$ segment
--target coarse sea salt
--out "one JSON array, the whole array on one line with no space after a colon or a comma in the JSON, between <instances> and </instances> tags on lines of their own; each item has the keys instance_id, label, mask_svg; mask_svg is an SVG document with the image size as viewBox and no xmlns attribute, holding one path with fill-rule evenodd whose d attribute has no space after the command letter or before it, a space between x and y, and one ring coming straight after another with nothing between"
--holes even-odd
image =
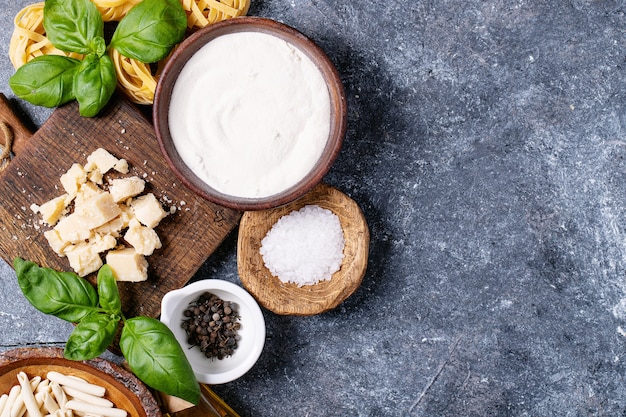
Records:
<instances>
[{"instance_id":1,"label":"coarse sea salt","mask_svg":"<svg viewBox=\"0 0 626 417\"><path fill-rule=\"evenodd\" d=\"M272 274L284 283L293 283L301 287L305 285L314 285L321 281L330 280L333 273L339 270L344 256L343 252L345 244L344 236L340 221L336 214L317 205L307 205L280 218L261 241L260 253L263 258L265 265Z\"/></svg>"}]
</instances>

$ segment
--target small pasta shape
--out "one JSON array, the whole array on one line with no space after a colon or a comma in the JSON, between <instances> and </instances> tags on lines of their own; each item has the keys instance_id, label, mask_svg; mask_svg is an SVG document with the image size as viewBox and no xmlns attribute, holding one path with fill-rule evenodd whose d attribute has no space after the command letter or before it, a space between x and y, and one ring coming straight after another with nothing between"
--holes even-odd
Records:
<instances>
[{"instance_id":1,"label":"small pasta shape","mask_svg":"<svg viewBox=\"0 0 626 417\"><path fill-rule=\"evenodd\" d=\"M31 382L28 377L24 372L18 372L17 378L22 390L21 393L21 397L25 407L29 414L29 417L43 417L39 409L40 405L36 402L33 389ZM38 384L40 380L36 382Z\"/></svg>"},{"instance_id":2,"label":"small pasta shape","mask_svg":"<svg viewBox=\"0 0 626 417\"><path fill-rule=\"evenodd\" d=\"M6 405L8 401L8 394L4 394L0 396L0 414L1 416L3 412Z\"/></svg>"},{"instance_id":3,"label":"small pasta shape","mask_svg":"<svg viewBox=\"0 0 626 417\"><path fill-rule=\"evenodd\" d=\"M76 400L71 400L65 405L69 409L78 412L82 412L90 414L93 414L105 417L126 417L127 413L125 410L112 407L104 407L86 403Z\"/></svg>"},{"instance_id":4,"label":"small pasta shape","mask_svg":"<svg viewBox=\"0 0 626 417\"><path fill-rule=\"evenodd\" d=\"M100 406L105 407L112 407L114 403L100 396L92 395L71 387L67 386L68 387L64 387L66 394L75 399L82 401L86 403Z\"/></svg>"},{"instance_id":5,"label":"small pasta shape","mask_svg":"<svg viewBox=\"0 0 626 417\"><path fill-rule=\"evenodd\" d=\"M91 383L84 379L71 375L66 375L52 370L46 376L47 380L37 376L29 380L25 372L17 372L17 384L13 386L9 392L0 396L0 417L127 417L128 411L116 407L114 403L105 397L106 393L105 387Z\"/></svg>"},{"instance_id":6,"label":"small pasta shape","mask_svg":"<svg viewBox=\"0 0 626 417\"><path fill-rule=\"evenodd\" d=\"M62 386L70 387L92 395L102 397L106 392L105 388L94 384L89 383L83 380L70 377L55 371L50 371L46 376L50 381L55 382Z\"/></svg>"},{"instance_id":7,"label":"small pasta shape","mask_svg":"<svg viewBox=\"0 0 626 417\"><path fill-rule=\"evenodd\" d=\"M3 411L1 417L10 417L12 409L15 403L21 395L21 385L14 385L11 389L8 395L8 398Z\"/></svg>"},{"instance_id":8,"label":"small pasta shape","mask_svg":"<svg viewBox=\"0 0 626 417\"><path fill-rule=\"evenodd\" d=\"M43 397L43 406L47 414L51 414L55 412L60 409L60 408L59 404L55 401L54 397L48 392L46 391L42 391Z\"/></svg>"},{"instance_id":9,"label":"small pasta shape","mask_svg":"<svg viewBox=\"0 0 626 417\"><path fill-rule=\"evenodd\" d=\"M46 392L50 392L51 390L49 382L49 380L45 379L38 384L35 390L35 393Z\"/></svg>"},{"instance_id":10,"label":"small pasta shape","mask_svg":"<svg viewBox=\"0 0 626 417\"><path fill-rule=\"evenodd\" d=\"M64 391L59 384L55 382L51 382L50 385L51 390L54 397L56 401L60 408L64 408L68 400L67 396Z\"/></svg>"},{"instance_id":11,"label":"small pasta shape","mask_svg":"<svg viewBox=\"0 0 626 417\"><path fill-rule=\"evenodd\" d=\"M62 408L58 410L53 413L47 415L44 417L74 417L74 412L73 414L72 410Z\"/></svg>"}]
</instances>

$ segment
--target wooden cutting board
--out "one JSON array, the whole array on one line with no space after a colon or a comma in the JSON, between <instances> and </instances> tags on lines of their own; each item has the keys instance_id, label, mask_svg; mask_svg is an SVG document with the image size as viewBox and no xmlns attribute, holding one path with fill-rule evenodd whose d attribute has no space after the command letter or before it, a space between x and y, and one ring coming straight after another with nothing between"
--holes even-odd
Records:
<instances>
[{"instance_id":1,"label":"wooden cutting board","mask_svg":"<svg viewBox=\"0 0 626 417\"><path fill-rule=\"evenodd\" d=\"M97 118L84 118L79 116L77 104L69 104L56 109L45 123L32 135L15 114L5 96L0 93L0 120L9 125L15 136L13 148L15 155L7 167L0 175L0 256L11 265L17 256L59 270L71 270L68 261L52 251L42 233L49 227L40 224L40 216L32 212L30 205L43 203L63 193L59 178L74 163L85 164L87 156L100 147L129 162L130 170L129 175L137 175L147 181L146 191L154 193L166 210L175 206L177 211L163 219L156 229L163 246L148 257L149 267L149 280L139 283L119 283L124 313L127 317L142 315L156 318L160 313L161 299L166 292L184 286L239 221L241 213L209 202L195 195L183 185L169 168L161 153L152 125L141 112L124 98L115 98ZM95 273L88 277L95 284ZM0 133L0 144L5 143Z\"/></svg>"}]
</instances>

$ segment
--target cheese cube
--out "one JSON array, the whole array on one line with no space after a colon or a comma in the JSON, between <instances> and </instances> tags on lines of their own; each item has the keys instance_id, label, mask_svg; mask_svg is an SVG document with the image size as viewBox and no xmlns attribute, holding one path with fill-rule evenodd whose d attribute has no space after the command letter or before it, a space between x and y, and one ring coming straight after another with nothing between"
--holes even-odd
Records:
<instances>
[{"instance_id":1,"label":"cheese cube","mask_svg":"<svg viewBox=\"0 0 626 417\"><path fill-rule=\"evenodd\" d=\"M80 276L83 277L98 270L103 264L101 257L95 247L88 243L85 242L70 246L65 249L65 253L73 270Z\"/></svg>"},{"instance_id":2,"label":"cheese cube","mask_svg":"<svg viewBox=\"0 0 626 417\"><path fill-rule=\"evenodd\" d=\"M130 220L135 218L135 216L131 207L125 204L121 204L119 205L121 212L120 217L123 223L123 228L127 228L129 226Z\"/></svg>"},{"instance_id":3,"label":"cheese cube","mask_svg":"<svg viewBox=\"0 0 626 417\"><path fill-rule=\"evenodd\" d=\"M151 228L142 226L137 219L132 219L129 224L129 227L123 238L131 245L132 245L137 252L143 255L149 256L157 249L161 248L162 244L156 232Z\"/></svg>"},{"instance_id":4,"label":"cheese cube","mask_svg":"<svg viewBox=\"0 0 626 417\"><path fill-rule=\"evenodd\" d=\"M97 168L95 168L87 174L88 180L96 184L103 184L103 173Z\"/></svg>"},{"instance_id":5,"label":"cheese cube","mask_svg":"<svg viewBox=\"0 0 626 417\"><path fill-rule=\"evenodd\" d=\"M133 176L133 177L114 179L110 181L109 191L116 202L120 202L129 198L137 195L144 191L145 185L145 181L137 176Z\"/></svg>"},{"instance_id":6,"label":"cheese cube","mask_svg":"<svg viewBox=\"0 0 626 417\"><path fill-rule=\"evenodd\" d=\"M39 206L38 210L42 217L42 220L49 225L54 225L60 218L63 214L67 206L71 200L68 194L64 194L49 201Z\"/></svg>"},{"instance_id":7,"label":"cheese cube","mask_svg":"<svg viewBox=\"0 0 626 417\"><path fill-rule=\"evenodd\" d=\"M101 174L105 174L116 165L119 161L118 159L103 148L98 148L91 154L87 158L87 163L85 166L85 170L88 172L94 171L95 169L99 170Z\"/></svg>"},{"instance_id":8,"label":"cheese cube","mask_svg":"<svg viewBox=\"0 0 626 417\"><path fill-rule=\"evenodd\" d=\"M66 193L39 206L34 203L31 207L34 213L41 213L43 221L54 228L43 233L51 248L60 256L66 256L72 268L81 277L97 271L103 264L103 254L107 252L107 261L112 265L117 279L127 281L143 281L147 279L148 261L144 258L163 246L154 228L167 214L154 194L141 195L145 190L146 182L136 175L129 178L108 179L108 186L102 186L105 174L112 169L124 174L130 172L127 160L117 158L104 149L99 148L88 156L85 166L75 163L61 178L61 183ZM124 240L133 247L116 250L124 229ZM73 212L67 212L73 201Z\"/></svg>"},{"instance_id":9,"label":"cheese cube","mask_svg":"<svg viewBox=\"0 0 626 417\"><path fill-rule=\"evenodd\" d=\"M106 262L111 268L115 276L116 280L121 281L139 282L147 280L147 275L148 263L144 257L144 256L138 253L132 248L126 248L122 249L109 251L106 256Z\"/></svg>"},{"instance_id":10,"label":"cheese cube","mask_svg":"<svg viewBox=\"0 0 626 417\"><path fill-rule=\"evenodd\" d=\"M66 193L73 197L77 194L80 185L86 182L86 173L83 168L80 164L74 163L67 172L60 177L60 181Z\"/></svg>"},{"instance_id":11,"label":"cheese cube","mask_svg":"<svg viewBox=\"0 0 626 417\"><path fill-rule=\"evenodd\" d=\"M77 243L89 239L92 235L90 228L84 226L84 221L78 214L74 213L68 216L61 218L54 228L54 230L58 233L61 240L70 243Z\"/></svg>"},{"instance_id":12,"label":"cheese cube","mask_svg":"<svg viewBox=\"0 0 626 417\"><path fill-rule=\"evenodd\" d=\"M89 244L97 253L101 253L108 250L117 247L117 241L115 237L109 234L101 235L96 233L95 236L89 240Z\"/></svg>"},{"instance_id":13,"label":"cheese cube","mask_svg":"<svg viewBox=\"0 0 626 417\"><path fill-rule=\"evenodd\" d=\"M121 174L126 174L129 172L129 168L128 163L125 159L120 159L114 166L113 168L118 172L123 173Z\"/></svg>"},{"instance_id":14,"label":"cheese cube","mask_svg":"<svg viewBox=\"0 0 626 417\"><path fill-rule=\"evenodd\" d=\"M105 235L111 235L115 237L120 237L120 233L124 228L128 226L128 221L124 222L123 213L118 216L112 220L94 229L94 233Z\"/></svg>"},{"instance_id":15,"label":"cheese cube","mask_svg":"<svg viewBox=\"0 0 626 417\"><path fill-rule=\"evenodd\" d=\"M133 210L135 217L144 225L150 228L156 227L159 223L167 214L163 209L161 205L153 194L149 193L150 194L143 195L133 199L130 204Z\"/></svg>"},{"instance_id":16,"label":"cheese cube","mask_svg":"<svg viewBox=\"0 0 626 417\"><path fill-rule=\"evenodd\" d=\"M65 257L64 250L69 244L69 243L63 240L59 234L57 230L52 229L44 232L44 236L47 240L50 246L56 254L57 253L60 257Z\"/></svg>"},{"instance_id":17,"label":"cheese cube","mask_svg":"<svg viewBox=\"0 0 626 417\"><path fill-rule=\"evenodd\" d=\"M121 214L121 210L114 200L110 193L100 193L88 199L78 206L77 206L73 215L79 216L83 222L83 227L90 229L93 229L103 225Z\"/></svg>"},{"instance_id":18,"label":"cheese cube","mask_svg":"<svg viewBox=\"0 0 626 417\"><path fill-rule=\"evenodd\" d=\"M81 185L76 196L75 201L76 206L80 206L86 201L95 196L106 192L92 182L88 181Z\"/></svg>"}]
</instances>

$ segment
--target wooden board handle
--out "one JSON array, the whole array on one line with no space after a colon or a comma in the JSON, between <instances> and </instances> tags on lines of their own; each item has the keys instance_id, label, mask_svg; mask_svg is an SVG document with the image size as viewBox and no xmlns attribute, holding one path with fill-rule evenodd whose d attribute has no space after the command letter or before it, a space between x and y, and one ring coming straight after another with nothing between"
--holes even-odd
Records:
<instances>
[{"instance_id":1,"label":"wooden board handle","mask_svg":"<svg viewBox=\"0 0 626 417\"><path fill-rule=\"evenodd\" d=\"M13 134L13 139L12 150L14 154L19 154L27 142L33 134L33 133L20 119L15 112L10 102L4 94L0 93L0 121L6 124ZM0 146L4 146L5 142L5 138L0 133Z\"/></svg>"}]
</instances>

